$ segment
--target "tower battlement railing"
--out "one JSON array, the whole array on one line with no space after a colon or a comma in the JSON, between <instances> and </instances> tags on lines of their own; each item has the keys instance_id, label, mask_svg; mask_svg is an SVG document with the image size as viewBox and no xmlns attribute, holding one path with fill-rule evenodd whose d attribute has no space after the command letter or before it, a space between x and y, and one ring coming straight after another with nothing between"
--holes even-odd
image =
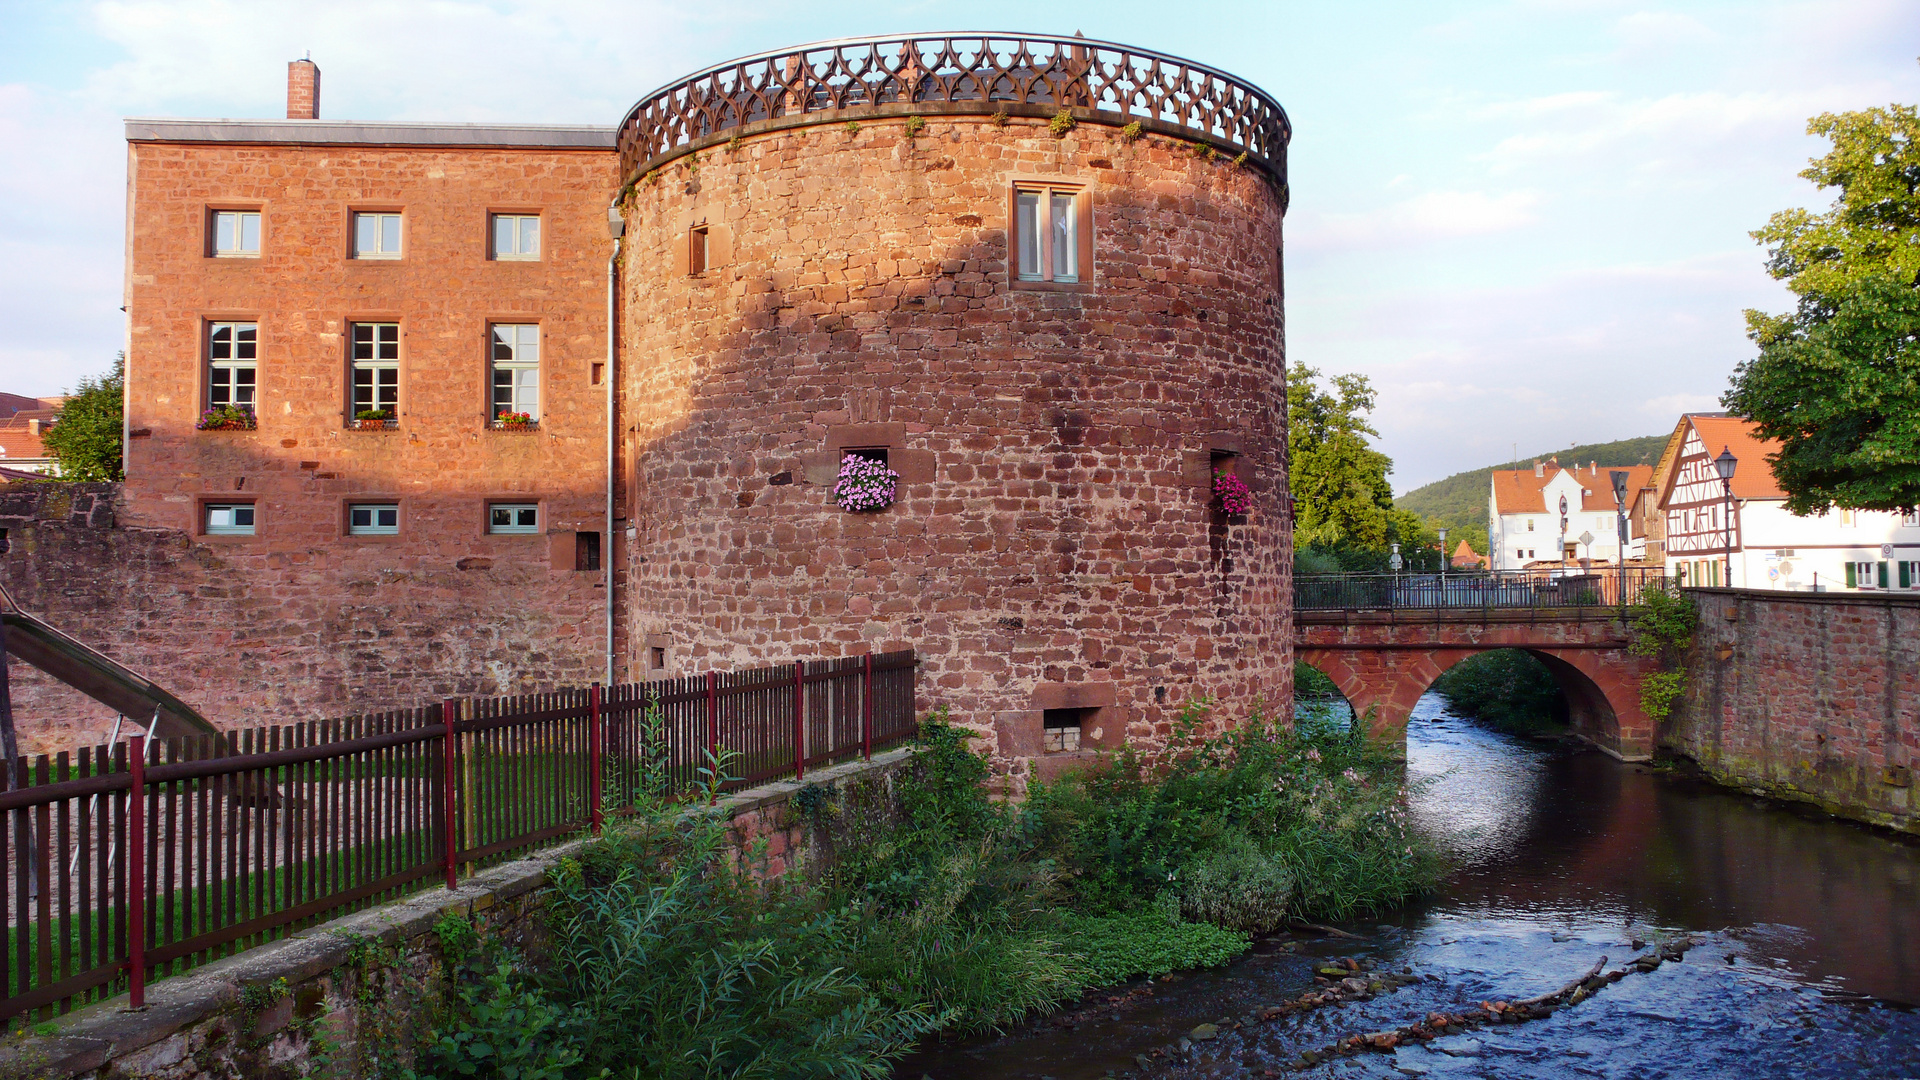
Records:
<instances>
[{"instance_id":1,"label":"tower battlement railing","mask_svg":"<svg viewBox=\"0 0 1920 1080\"><path fill-rule=\"evenodd\" d=\"M623 172L630 180L677 157L743 136L790 127L885 116L1004 115L1050 118L1066 108L1076 119L1124 126L1138 121L1142 130L1208 144L1231 155L1243 152L1282 184L1291 125L1279 103L1250 83L1193 61L1128 46L1076 37L971 32L842 39L739 58L672 82L641 99L621 121L618 138Z\"/></svg>"}]
</instances>

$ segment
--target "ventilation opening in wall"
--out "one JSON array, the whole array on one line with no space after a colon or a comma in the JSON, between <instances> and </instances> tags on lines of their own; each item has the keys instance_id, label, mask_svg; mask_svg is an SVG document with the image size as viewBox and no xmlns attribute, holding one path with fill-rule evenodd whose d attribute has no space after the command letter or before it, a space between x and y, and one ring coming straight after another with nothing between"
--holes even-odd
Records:
<instances>
[{"instance_id":1,"label":"ventilation opening in wall","mask_svg":"<svg viewBox=\"0 0 1920 1080\"><path fill-rule=\"evenodd\" d=\"M1043 710L1043 748L1045 752L1057 752L1074 751L1080 749L1083 726L1090 724L1098 710L1094 708L1062 708Z\"/></svg>"},{"instance_id":2,"label":"ventilation opening in wall","mask_svg":"<svg viewBox=\"0 0 1920 1080\"><path fill-rule=\"evenodd\" d=\"M887 447L863 447L855 448L851 447L844 450L844 455L857 457L872 461L884 466L889 466L889 452Z\"/></svg>"},{"instance_id":3,"label":"ventilation opening in wall","mask_svg":"<svg viewBox=\"0 0 1920 1080\"><path fill-rule=\"evenodd\" d=\"M666 667L666 648L659 646L649 647L649 669L655 671L664 671Z\"/></svg>"},{"instance_id":4,"label":"ventilation opening in wall","mask_svg":"<svg viewBox=\"0 0 1920 1080\"><path fill-rule=\"evenodd\" d=\"M706 225L692 227L689 234L689 275L698 275L704 272L708 267L709 231Z\"/></svg>"},{"instance_id":5,"label":"ventilation opening in wall","mask_svg":"<svg viewBox=\"0 0 1920 1080\"><path fill-rule=\"evenodd\" d=\"M1236 452L1221 450L1210 450L1209 478L1223 474L1238 475L1239 466L1238 461L1239 456Z\"/></svg>"},{"instance_id":6,"label":"ventilation opening in wall","mask_svg":"<svg viewBox=\"0 0 1920 1080\"><path fill-rule=\"evenodd\" d=\"M597 362L590 364L590 385L601 385L604 379L606 366L604 363Z\"/></svg>"},{"instance_id":7,"label":"ventilation opening in wall","mask_svg":"<svg viewBox=\"0 0 1920 1080\"><path fill-rule=\"evenodd\" d=\"M575 570L580 571L598 571L601 567L601 536L599 532L584 531L576 533L575 554Z\"/></svg>"}]
</instances>

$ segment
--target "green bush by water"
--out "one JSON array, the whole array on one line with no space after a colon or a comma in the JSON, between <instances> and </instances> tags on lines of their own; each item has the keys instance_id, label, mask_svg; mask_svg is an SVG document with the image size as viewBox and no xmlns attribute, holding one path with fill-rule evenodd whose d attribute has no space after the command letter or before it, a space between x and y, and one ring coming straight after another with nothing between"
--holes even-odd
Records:
<instances>
[{"instance_id":1,"label":"green bush by water","mask_svg":"<svg viewBox=\"0 0 1920 1080\"><path fill-rule=\"evenodd\" d=\"M1564 695L1556 679L1539 659L1521 650L1505 649L1476 654L1448 669L1433 683L1433 689L1445 696L1454 711L1516 734L1556 734L1565 730L1567 711Z\"/></svg>"}]
</instances>

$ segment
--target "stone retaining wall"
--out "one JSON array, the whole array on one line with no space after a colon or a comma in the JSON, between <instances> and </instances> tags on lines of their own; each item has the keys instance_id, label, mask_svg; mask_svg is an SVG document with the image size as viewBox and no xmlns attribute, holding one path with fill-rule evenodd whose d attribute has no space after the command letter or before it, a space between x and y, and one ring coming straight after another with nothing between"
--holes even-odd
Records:
<instances>
[{"instance_id":1,"label":"stone retaining wall","mask_svg":"<svg viewBox=\"0 0 1920 1080\"><path fill-rule=\"evenodd\" d=\"M1663 749L1694 761L1721 783L1773 797L1816 804L1833 813L1906 831L1920 832L1913 794L1913 767L1920 762L1920 597L1869 593L1816 594L1723 590L1690 590L1701 617L1687 665L1688 691L1659 732Z\"/></svg>"},{"instance_id":2,"label":"stone retaining wall","mask_svg":"<svg viewBox=\"0 0 1920 1080\"><path fill-rule=\"evenodd\" d=\"M443 962L436 925L451 914L538 957L545 944L548 870L592 841L582 840L479 873L454 890L435 889L314 928L150 986L144 1012L127 1012L125 995L86 1007L34 1030L30 1020L14 1020L13 1028L37 1031L0 1046L0 1080L228 1080L232 1077L372 1076L372 1058L382 1046L410 1048L418 1038ZM771 877L828 865L836 845L891 821L894 779L911 756L905 749L809 774L806 784L790 781L765 785L721 801L732 820L735 847L756 873ZM812 795L832 789L838 813L808 813Z\"/></svg>"}]
</instances>

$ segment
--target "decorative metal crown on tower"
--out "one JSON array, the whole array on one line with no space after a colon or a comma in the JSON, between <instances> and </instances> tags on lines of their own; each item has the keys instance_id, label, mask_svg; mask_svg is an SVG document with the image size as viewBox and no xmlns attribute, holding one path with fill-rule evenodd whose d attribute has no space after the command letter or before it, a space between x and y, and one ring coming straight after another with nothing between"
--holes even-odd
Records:
<instances>
[{"instance_id":1,"label":"decorative metal crown on tower","mask_svg":"<svg viewBox=\"0 0 1920 1080\"><path fill-rule=\"evenodd\" d=\"M1291 125L1279 103L1250 83L1193 61L1117 44L1072 37L971 32L842 39L749 56L709 68L649 93L623 118L618 137L623 171L630 179L676 157L742 136L794 126L898 115L992 115L1053 117L1065 108L1078 119L1124 126L1138 121L1142 130L1207 144L1231 155L1243 151L1282 184Z\"/></svg>"}]
</instances>

